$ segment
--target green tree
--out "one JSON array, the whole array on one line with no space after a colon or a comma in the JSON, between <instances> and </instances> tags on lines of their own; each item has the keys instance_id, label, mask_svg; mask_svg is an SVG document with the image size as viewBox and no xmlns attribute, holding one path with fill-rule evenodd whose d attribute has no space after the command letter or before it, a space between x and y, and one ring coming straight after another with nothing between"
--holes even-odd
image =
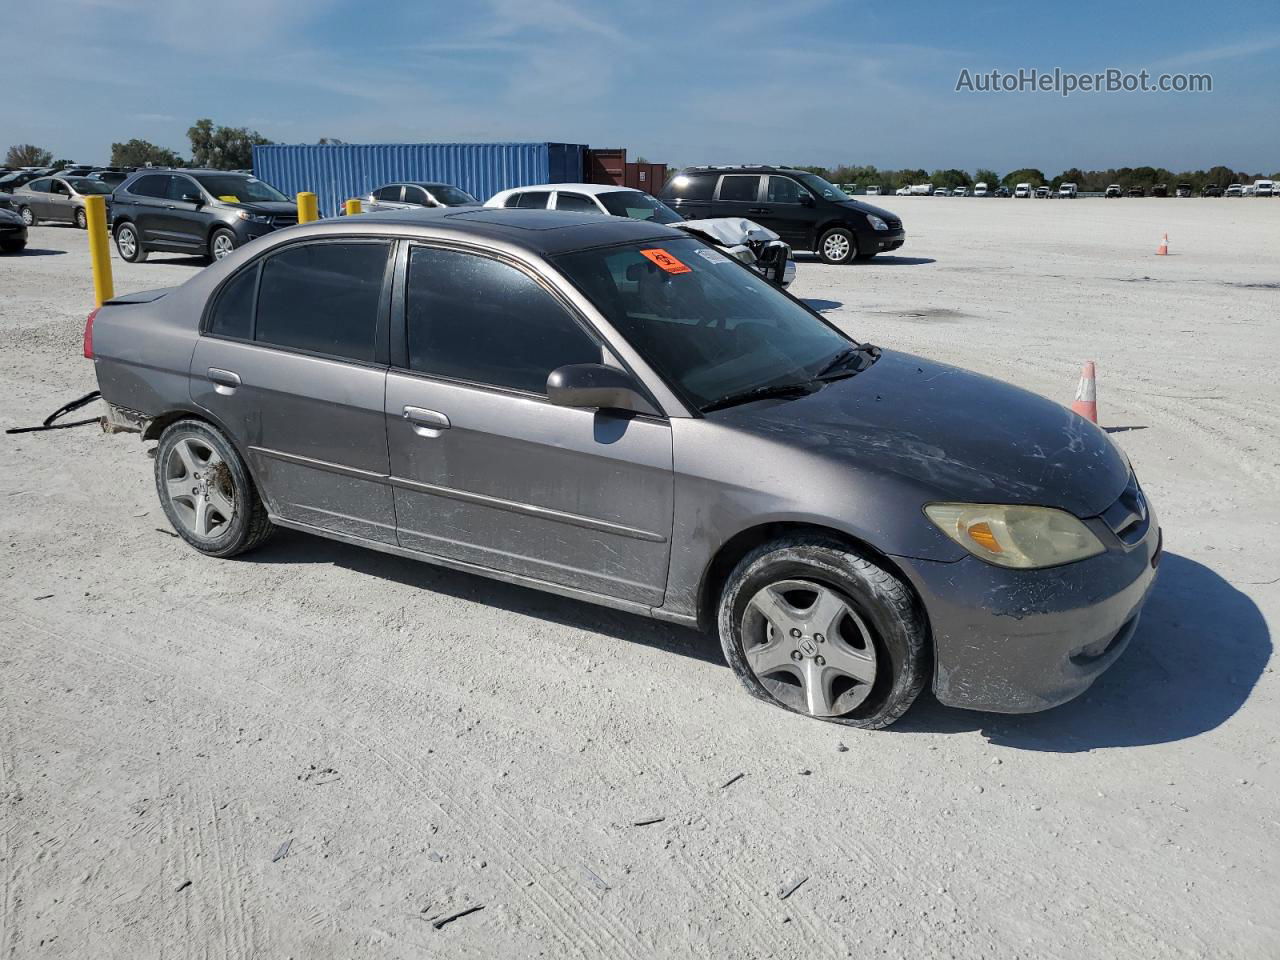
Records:
<instances>
[{"instance_id":1,"label":"green tree","mask_svg":"<svg viewBox=\"0 0 1280 960\"><path fill-rule=\"evenodd\" d=\"M996 171L989 169L979 169L975 172L974 179L975 183L986 183L993 191L1000 183L1000 177Z\"/></svg>"},{"instance_id":2,"label":"green tree","mask_svg":"<svg viewBox=\"0 0 1280 960\"><path fill-rule=\"evenodd\" d=\"M215 169L240 169L252 167L252 146L273 143L268 138L246 128L215 127L211 119L202 118L189 128L187 134L191 143L194 166Z\"/></svg>"},{"instance_id":3,"label":"green tree","mask_svg":"<svg viewBox=\"0 0 1280 960\"><path fill-rule=\"evenodd\" d=\"M123 143L111 143L111 165L141 167L149 165L174 167L183 166L182 158L175 152L140 139L135 138Z\"/></svg>"},{"instance_id":4,"label":"green tree","mask_svg":"<svg viewBox=\"0 0 1280 960\"><path fill-rule=\"evenodd\" d=\"M39 166L48 166L52 164L53 157L50 151L32 144L15 144L8 148L5 158L4 165L10 167Z\"/></svg>"},{"instance_id":5,"label":"green tree","mask_svg":"<svg viewBox=\"0 0 1280 960\"><path fill-rule=\"evenodd\" d=\"M1047 179L1043 172L1035 168L1023 168L1005 175L1001 183L1006 186L1013 187L1022 182L1030 183L1034 187L1045 184Z\"/></svg>"}]
</instances>

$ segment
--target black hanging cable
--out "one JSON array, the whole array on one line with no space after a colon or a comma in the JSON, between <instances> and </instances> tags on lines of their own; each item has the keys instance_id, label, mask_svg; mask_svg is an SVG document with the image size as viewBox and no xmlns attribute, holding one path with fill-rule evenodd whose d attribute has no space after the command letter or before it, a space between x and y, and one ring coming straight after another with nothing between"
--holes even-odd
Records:
<instances>
[{"instance_id":1,"label":"black hanging cable","mask_svg":"<svg viewBox=\"0 0 1280 960\"><path fill-rule=\"evenodd\" d=\"M56 422L62 417L86 406L101 397L100 391L95 390L60 407L51 414L38 426L6 429L5 434L19 434L77 427L100 423L102 418L94 418L62 423Z\"/></svg>"}]
</instances>

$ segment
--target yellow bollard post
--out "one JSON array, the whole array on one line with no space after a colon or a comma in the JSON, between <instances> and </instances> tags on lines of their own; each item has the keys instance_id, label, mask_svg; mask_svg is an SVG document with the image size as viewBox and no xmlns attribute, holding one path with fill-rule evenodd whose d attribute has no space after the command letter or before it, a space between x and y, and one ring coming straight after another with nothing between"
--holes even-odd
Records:
<instances>
[{"instance_id":1,"label":"yellow bollard post","mask_svg":"<svg viewBox=\"0 0 1280 960\"><path fill-rule=\"evenodd\" d=\"M318 203L316 194L312 192L298 192L296 199L298 214L298 224L313 222L319 219L318 210Z\"/></svg>"},{"instance_id":2,"label":"yellow bollard post","mask_svg":"<svg viewBox=\"0 0 1280 960\"><path fill-rule=\"evenodd\" d=\"M95 306L99 307L114 296L112 269L110 259L105 197L101 195L89 195L84 198L89 245L94 285Z\"/></svg>"},{"instance_id":3,"label":"yellow bollard post","mask_svg":"<svg viewBox=\"0 0 1280 960\"><path fill-rule=\"evenodd\" d=\"M362 213L362 206L359 198L352 198L345 201L345 210L347 215L356 215Z\"/></svg>"}]
</instances>

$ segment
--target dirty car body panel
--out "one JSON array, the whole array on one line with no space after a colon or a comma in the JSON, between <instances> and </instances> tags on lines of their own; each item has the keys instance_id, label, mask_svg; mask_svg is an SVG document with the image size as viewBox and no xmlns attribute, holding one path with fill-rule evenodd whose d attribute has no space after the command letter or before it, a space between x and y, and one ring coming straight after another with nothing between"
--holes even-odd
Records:
<instances>
[{"instance_id":1,"label":"dirty car body panel","mask_svg":"<svg viewBox=\"0 0 1280 960\"><path fill-rule=\"evenodd\" d=\"M1156 574L1161 532L1127 462L1103 431L1055 403L998 381L910 355L867 347L856 371L804 392L716 408L698 403L645 343L628 334L627 298L649 281L633 269L585 275L595 251L640 251L677 277L689 259L807 308L736 263L682 232L654 223L544 210L473 209L371 215L282 229L216 263L177 288L119 298L102 307L94 328L94 358L104 399L152 437L177 417L194 414L223 429L245 461L277 524L676 622L706 625L715 612L718 565L740 545L775 529L823 530L901 574L910 583L927 618L933 645L934 690L947 705L1011 712L1042 709L1080 694L1123 651ZM482 323L532 323L538 310L569 318L565 363L597 362L629 373L646 394L646 412L556 406L534 385L497 386L434 366L433 324L459 308L442 291L461 274L448 260L461 255L520 294L528 310L497 300ZM259 288L275 256L331 241L378 245L387 252L385 273L371 285L373 351L359 363L216 332L209 317L236 281L257 270ZM923 507L938 500L1057 507L1084 522L1106 548L1096 556L1051 569L1013 570L974 557L926 517ZM705 337L762 335L748 324L740 331L704 329ZM504 338L497 335L490 351L500 369Z\"/></svg>"}]
</instances>

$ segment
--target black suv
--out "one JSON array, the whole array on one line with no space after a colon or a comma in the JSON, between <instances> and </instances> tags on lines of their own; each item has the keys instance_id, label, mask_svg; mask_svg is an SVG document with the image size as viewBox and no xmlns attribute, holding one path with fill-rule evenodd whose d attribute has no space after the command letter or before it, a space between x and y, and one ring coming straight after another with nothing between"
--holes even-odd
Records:
<instances>
[{"instance_id":1,"label":"black suv","mask_svg":"<svg viewBox=\"0 0 1280 960\"><path fill-rule=\"evenodd\" d=\"M111 227L120 256L129 263L143 261L151 251L190 253L219 260L249 241L281 227L297 224L297 205L267 183L244 173L208 170L167 170L150 168L136 172L114 190L111 208Z\"/></svg>"},{"instance_id":2,"label":"black suv","mask_svg":"<svg viewBox=\"0 0 1280 960\"><path fill-rule=\"evenodd\" d=\"M900 248L906 239L901 220L887 210L848 197L840 188L811 173L790 168L766 166L689 167L668 181L660 197L686 219L737 217L746 218L774 231L794 249L813 251L826 263L841 264Z\"/></svg>"}]
</instances>

